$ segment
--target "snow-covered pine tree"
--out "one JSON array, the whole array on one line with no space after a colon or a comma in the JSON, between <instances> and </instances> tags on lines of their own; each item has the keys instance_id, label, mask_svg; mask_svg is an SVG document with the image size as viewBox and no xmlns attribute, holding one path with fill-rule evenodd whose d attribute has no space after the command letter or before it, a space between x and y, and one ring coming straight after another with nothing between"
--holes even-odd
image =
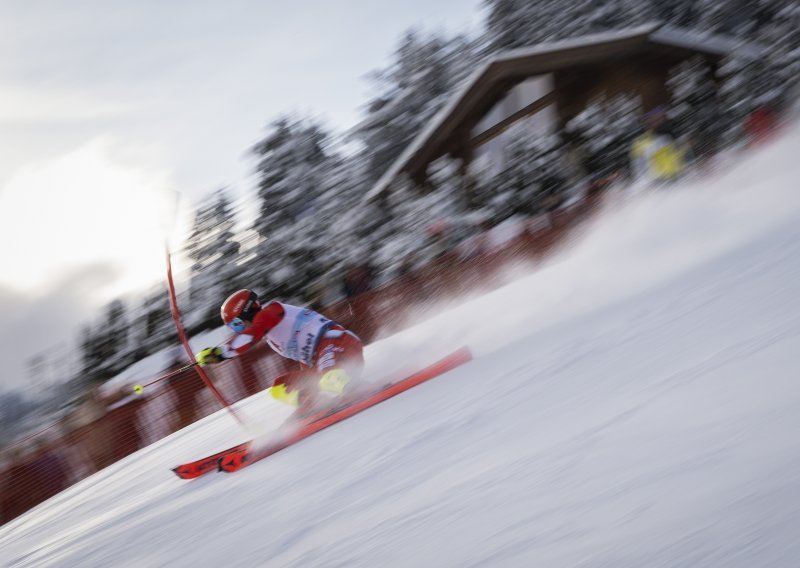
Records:
<instances>
[{"instance_id":1,"label":"snow-covered pine tree","mask_svg":"<svg viewBox=\"0 0 800 568\"><path fill-rule=\"evenodd\" d=\"M534 45L540 43L638 25L653 20L655 16L653 5L645 0L578 0L567 3L557 0L543 0L532 2L521 0L485 0L488 9L486 29L488 49L491 53L513 48Z\"/></svg>"},{"instance_id":2,"label":"snow-covered pine tree","mask_svg":"<svg viewBox=\"0 0 800 568\"><path fill-rule=\"evenodd\" d=\"M671 70L667 83L671 97L668 115L676 137L688 146L690 158L702 159L711 155L718 150L718 143L724 131L724 125L720 112L713 72L709 65L700 57L695 57L681 63Z\"/></svg>"},{"instance_id":3,"label":"snow-covered pine tree","mask_svg":"<svg viewBox=\"0 0 800 568\"><path fill-rule=\"evenodd\" d=\"M136 359L142 358L168 346L177 344L177 333L171 315L168 294L166 286L161 285L144 294L136 309L132 311L131 336L135 346L134 355Z\"/></svg>"},{"instance_id":4,"label":"snow-covered pine tree","mask_svg":"<svg viewBox=\"0 0 800 568\"><path fill-rule=\"evenodd\" d=\"M411 180L402 176L394 182L385 204L388 217L375 231L370 242L371 258L376 272L382 280L388 280L404 268L416 268L431 261L449 249L463 233L463 218L467 212L461 184L458 161L443 156L429 166L430 182L425 193L421 193Z\"/></svg>"},{"instance_id":5,"label":"snow-covered pine tree","mask_svg":"<svg viewBox=\"0 0 800 568\"><path fill-rule=\"evenodd\" d=\"M761 79L761 100L770 100L781 110L796 100L800 92L800 4L795 0L784 1L774 0L762 0L754 3L758 6L753 34L755 40L768 47L768 51L759 71Z\"/></svg>"},{"instance_id":6,"label":"snow-covered pine tree","mask_svg":"<svg viewBox=\"0 0 800 568\"><path fill-rule=\"evenodd\" d=\"M565 132L577 149L582 169L592 178L601 178L615 173L626 173L629 166L629 154L632 141L641 129L639 120L642 114L640 99L633 95L618 95L613 97L601 96L591 101L583 111L571 119L565 126Z\"/></svg>"},{"instance_id":7,"label":"snow-covered pine tree","mask_svg":"<svg viewBox=\"0 0 800 568\"><path fill-rule=\"evenodd\" d=\"M662 2L647 1L643 3L648 5L652 10L654 20L675 26L685 28L692 28L697 19L697 0L671 0Z\"/></svg>"},{"instance_id":8,"label":"snow-covered pine tree","mask_svg":"<svg viewBox=\"0 0 800 568\"><path fill-rule=\"evenodd\" d=\"M519 0L485 0L484 3L488 10L486 21L486 34L488 38L488 49L493 52L500 51L531 44L536 42L527 18L522 17L525 13L523 9L526 2Z\"/></svg>"},{"instance_id":9,"label":"snow-covered pine tree","mask_svg":"<svg viewBox=\"0 0 800 568\"><path fill-rule=\"evenodd\" d=\"M302 217L313 213L313 208L329 158L330 135L314 120L283 116L273 122L267 135L251 149L257 158L258 194L260 201L260 215L253 226L263 237L267 237L277 229L292 224Z\"/></svg>"},{"instance_id":10,"label":"snow-covered pine tree","mask_svg":"<svg viewBox=\"0 0 800 568\"><path fill-rule=\"evenodd\" d=\"M283 117L273 123L271 132L252 149L258 159L259 193L261 214L253 226L262 239L255 249L256 256L244 267L249 277L259 282L264 288L262 292L289 300L302 301L308 298L310 288L335 263L328 253L330 244L326 240L330 225L347 216L347 207L353 204L352 183L346 179L347 171L341 159L331 151L332 142L330 134L315 120Z\"/></svg>"},{"instance_id":11,"label":"snow-covered pine tree","mask_svg":"<svg viewBox=\"0 0 800 568\"><path fill-rule=\"evenodd\" d=\"M388 67L371 73L378 92L367 105L367 117L350 133L352 137L362 142L363 150L359 159L366 161L369 166L370 182L376 181L412 140L442 105L460 82L473 68L476 50L471 42L462 37L448 39L439 34L428 34L410 29L401 40Z\"/></svg>"},{"instance_id":12,"label":"snow-covered pine tree","mask_svg":"<svg viewBox=\"0 0 800 568\"><path fill-rule=\"evenodd\" d=\"M184 318L187 329L205 328L219 325L217 305L220 301L237 286L238 261L240 244L235 237L234 229L236 224L235 215L227 190L219 189L209 196L196 211L192 231L186 243L186 253L192 263L191 267L189 305L185 309Z\"/></svg>"},{"instance_id":13,"label":"snow-covered pine tree","mask_svg":"<svg viewBox=\"0 0 800 568\"><path fill-rule=\"evenodd\" d=\"M497 222L516 214L528 216L539 212L546 208L546 201L565 189L565 175L561 141L558 136L538 131L523 122L515 125L506 132L507 141L504 152L503 167L491 182L493 186L493 194L488 204L491 208L493 219Z\"/></svg>"},{"instance_id":14,"label":"snow-covered pine tree","mask_svg":"<svg viewBox=\"0 0 800 568\"><path fill-rule=\"evenodd\" d=\"M84 326L80 343L81 355L81 365L79 381L82 385L92 381L103 381L110 378L133 362L133 356L128 347L129 324L125 304L117 298L105 306L100 320L97 324Z\"/></svg>"},{"instance_id":15,"label":"snow-covered pine tree","mask_svg":"<svg viewBox=\"0 0 800 568\"><path fill-rule=\"evenodd\" d=\"M362 203L364 194L368 189L368 172L366 163L357 159L347 159L333 154L316 205L316 222L313 226L311 238L320 250L314 272L314 279L310 287L315 290L325 289L329 298L339 294L339 283L347 264L358 258L371 249L370 242L373 233L370 226L380 219L371 218L366 213L367 206Z\"/></svg>"}]
</instances>

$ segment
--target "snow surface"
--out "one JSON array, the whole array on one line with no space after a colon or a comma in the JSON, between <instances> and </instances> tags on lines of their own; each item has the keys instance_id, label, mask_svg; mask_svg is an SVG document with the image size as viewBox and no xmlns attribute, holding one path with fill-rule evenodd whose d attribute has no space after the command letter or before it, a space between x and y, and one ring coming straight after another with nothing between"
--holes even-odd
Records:
<instances>
[{"instance_id":1,"label":"snow surface","mask_svg":"<svg viewBox=\"0 0 800 568\"><path fill-rule=\"evenodd\" d=\"M175 478L169 467L246 439L226 413L216 414L105 469L0 528L0 566L411 566L462 567L497 566L730 567L797 566L800 553L800 400L796 358L800 348L800 160L800 128L793 128L784 138L713 178L616 200L573 247L546 266L497 291L443 311L412 329L369 346L367 354L372 372L384 365L424 364L465 343L474 348L475 361L326 430L235 475L214 474L188 483ZM242 409L266 429L276 427L288 412L261 395L244 402Z\"/></svg>"}]
</instances>

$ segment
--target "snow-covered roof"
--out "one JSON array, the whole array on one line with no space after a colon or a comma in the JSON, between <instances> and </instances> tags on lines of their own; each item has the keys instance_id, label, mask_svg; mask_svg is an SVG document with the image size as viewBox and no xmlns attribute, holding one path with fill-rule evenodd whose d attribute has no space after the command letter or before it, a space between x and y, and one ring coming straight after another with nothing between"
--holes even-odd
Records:
<instances>
[{"instance_id":1,"label":"snow-covered roof","mask_svg":"<svg viewBox=\"0 0 800 568\"><path fill-rule=\"evenodd\" d=\"M710 34L693 30L682 29L668 26L662 26L650 33L649 42L688 49L694 51L722 56L733 54L749 60L757 59L763 55L765 47L755 43L742 41L732 37Z\"/></svg>"},{"instance_id":2,"label":"snow-covered roof","mask_svg":"<svg viewBox=\"0 0 800 568\"><path fill-rule=\"evenodd\" d=\"M763 53L763 48L753 44L747 44L732 38L686 30L663 25L657 22L644 25L508 50L488 59L464 81L447 103L407 147L366 194L365 200L372 200L383 192L408 164L411 159L428 143L457 110L467 105L483 84L504 79L501 69L523 60L536 60L528 70L529 75L548 72L578 64L601 60L614 54L609 50L592 49L601 46L619 45L620 52L649 45L672 47L720 57L730 54L737 54L744 58L755 59ZM555 55L565 55L573 51L569 58L556 58Z\"/></svg>"},{"instance_id":3,"label":"snow-covered roof","mask_svg":"<svg viewBox=\"0 0 800 568\"><path fill-rule=\"evenodd\" d=\"M519 58L593 46L601 44L624 40L639 38L649 35L659 28L659 24L653 23L629 28L589 34L582 36L511 49L496 55L492 59L498 61L510 60Z\"/></svg>"}]
</instances>

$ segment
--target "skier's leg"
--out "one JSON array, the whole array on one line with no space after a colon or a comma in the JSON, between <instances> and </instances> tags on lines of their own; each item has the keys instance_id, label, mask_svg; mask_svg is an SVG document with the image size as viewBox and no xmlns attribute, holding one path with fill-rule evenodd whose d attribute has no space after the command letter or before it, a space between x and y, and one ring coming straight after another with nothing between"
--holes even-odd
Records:
<instances>
[{"instance_id":1,"label":"skier's leg","mask_svg":"<svg viewBox=\"0 0 800 568\"><path fill-rule=\"evenodd\" d=\"M319 347L316 369L320 376L319 383L319 390L341 396L346 389L350 390L360 377L363 370L363 346L359 338L351 332L345 331L337 331L324 338Z\"/></svg>"},{"instance_id":2,"label":"skier's leg","mask_svg":"<svg viewBox=\"0 0 800 568\"><path fill-rule=\"evenodd\" d=\"M318 379L318 375L314 370L298 371L286 373L276 378L270 390L272 397L283 403L298 407L298 411L303 412L313 408L317 403L319 389L317 385Z\"/></svg>"}]
</instances>

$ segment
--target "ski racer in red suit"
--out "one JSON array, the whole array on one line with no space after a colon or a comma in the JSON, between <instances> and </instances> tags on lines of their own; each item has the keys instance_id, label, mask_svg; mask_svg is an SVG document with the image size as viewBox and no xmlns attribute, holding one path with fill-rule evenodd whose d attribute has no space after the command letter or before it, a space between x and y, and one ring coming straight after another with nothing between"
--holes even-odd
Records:
<instances>
[{"instance_id":1,"label":"ski racer in red suit","mask_svg":"<svg viewBox=\"0 0 800 568\"><path fill-rule=\"evenodd\" d=\"M262 307L256 293L247 288L236 292L226 299L221 308L222 321L237 334L221 346L203 349L196 356L197 363L202 366L239 356L263 338L280 356L299 362L302 372L284 375L275 380L274 387L282 385L287 393L298 391L298 403L301 409L316 405L320 391L342 394L346 386L360 377L364 364L362 343L355 334L315 311L273 300Z\"/></svg>"}]
</instances>

